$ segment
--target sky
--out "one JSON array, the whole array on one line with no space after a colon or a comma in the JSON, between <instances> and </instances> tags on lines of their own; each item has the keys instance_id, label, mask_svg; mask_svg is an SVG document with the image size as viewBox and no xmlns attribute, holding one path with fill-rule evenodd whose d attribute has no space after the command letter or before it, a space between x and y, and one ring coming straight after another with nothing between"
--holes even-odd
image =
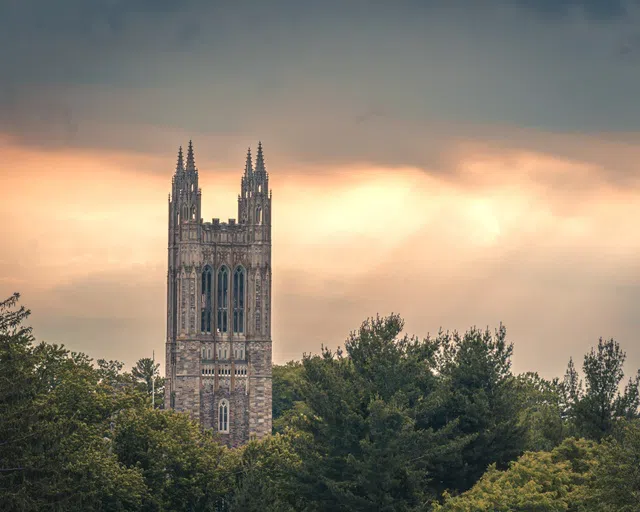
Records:
<instances>
[{"instance_id":1,"label":"sky","mask_svg":"<svg viewBox=\"0 0 640 512\"><path fill-rule=\"evenodd\" d=\"M545 377L562 376L570 356L578 360L602 337L618 339L628 356L627 374L640 367L640 233L637 226L640 215L640 2L607 0L326 0L322 2L166 0L0 0L0 216L0 297L20 291L37 338L132 366L138 358L165 354L167 202L178 146L193 141L202 190L204 219L235 217L246 148L262 140L273 193L273 354L276 364L338 345L369 316L398 313L405 319L406 332L421 337L443 331L504 326L515 347L514 371L537 371Z\"/></svg>"}]
</instances>

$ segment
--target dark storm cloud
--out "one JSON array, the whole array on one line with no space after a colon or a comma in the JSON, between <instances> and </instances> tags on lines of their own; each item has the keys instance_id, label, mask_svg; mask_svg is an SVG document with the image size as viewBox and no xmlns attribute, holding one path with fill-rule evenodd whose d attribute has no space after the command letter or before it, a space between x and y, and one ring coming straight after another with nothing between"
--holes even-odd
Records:
<instances>
[{"instance_id":1,"label":"dark storm cloud","mask_svg":"<svg viewBox=\"0 0 640 512\"><path fill-rule=\"evenodd\" d=\"M475 3L438 0L385 2L381 0L326 1L322 3L285 1L263 2L150 1L27 0L2 3L0 26L0 129L31 145L114 148L153 152L174 151L173 137L206 140L206 151L219 156L229 142L243 146L246 140L259 137L300 161L414 166L447 171L454 167L450 146L461 138L520 145L524 142L513 139L513 125L552 133L575 132L640 131L640 102L636 101L640 72L633 63L638 41L638 2L609 1L494 0Z\"/></svg>"}]
</instances>

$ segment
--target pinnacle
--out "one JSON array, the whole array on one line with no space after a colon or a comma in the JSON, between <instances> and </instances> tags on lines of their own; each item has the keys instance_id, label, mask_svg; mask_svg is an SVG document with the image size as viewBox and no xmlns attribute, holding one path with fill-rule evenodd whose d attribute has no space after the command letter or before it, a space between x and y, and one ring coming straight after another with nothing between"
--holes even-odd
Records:
<instances>
[{"instance_id":1,"label":"pinnacle","mask_svg":"<svg viewBox=\"0 0 640 512\"><path fill-rule=\"evenodd\" d=\"M177 164L176 169L176 171L184 171L183 153L182 146L179 147L179 148Z\"/></svg>"},{"instance_id":2,"label":"pinnacle","mask_svg":"<svg viewBox=\"0 0 640 512\"><path fill-rule=\"evenodd\" d=\"M265 168L264 163L263 151L261 142L259 140L256 158L255 170L257 173L262 172L262 173L266 172Z\"/></svg>"},{"instance_id":3,"label":"pinnacle","mask_svg":"<svg viewBox=\"0 0 640 512\"><path fill-rule=\"evenodd\" d=\"M192 142L190 139L189 143L187 156L186 169L187 170L196 171L195 164L193 146Z\"/></svg>"},{"instance_id":4,"label":"pinnacle","mask_svg":"<svg viewBox=\"0 0 640 512\"><path fill-rule=\"evenodd\" d=\"M249 146L247 153L245 169L245 175L248 176L252 174L253 170L252 166L251 151Z\"/></svg>"}]
</instances>

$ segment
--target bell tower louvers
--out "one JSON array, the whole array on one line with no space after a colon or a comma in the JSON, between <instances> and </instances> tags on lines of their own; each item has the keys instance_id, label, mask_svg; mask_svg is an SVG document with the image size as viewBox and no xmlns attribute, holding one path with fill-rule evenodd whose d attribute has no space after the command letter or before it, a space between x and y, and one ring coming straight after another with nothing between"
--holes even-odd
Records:
<instances>
[{"instance_id":1,"label":"bell tower louvers","mask_svg":"<svg viewBox=\"0 0 640 512\"><path fill-rule=\"evenodd\" d=\"M238 220L202 222L201 213L201 192L199 188L193 146L190 141L185 165L180 147L169 203L166 368L166 388L165 407L188 413L206 428L214 429L229 446L237 446L246 442L253 436L260 437L271 432L272 416L271 373L272 367L271 316L271 194L262 145L258 144L255 162L248 151L238 199Z\"/></svg>"}]
</instances>

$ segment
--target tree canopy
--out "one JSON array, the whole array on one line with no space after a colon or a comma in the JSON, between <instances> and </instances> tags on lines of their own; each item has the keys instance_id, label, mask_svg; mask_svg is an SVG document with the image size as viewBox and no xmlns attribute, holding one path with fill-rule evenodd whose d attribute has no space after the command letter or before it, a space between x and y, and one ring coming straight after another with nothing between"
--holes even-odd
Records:
<instances>
[{"instance_id":1,"label":"tree canopy","mask_svg":"<svg viewBox=\"0 0 640 512\"><path fill-rule=\"evenodd\" d=\"M503 325L494 331L471 329L464 334L444 332L422 339L403 334L404 322L398 315L368 319L348 337L342 349L330 350L273 368L274 434L233 450L222 446L214 432L203 429L184 414L162 410L163 380L153 359L142 359L128 372L120 361L95 360L57 345L37 342L26 323L30 314L15 295L0 303L0 502L4 511L108 511L403 511L640 511L640 435L638 375L624 381L625 354L615 340L602 340L585 356L580 373L571 359L564 379L545 380L535 373L514 374L511 365L513 349Z\"/></svg>"}]
</instances>

